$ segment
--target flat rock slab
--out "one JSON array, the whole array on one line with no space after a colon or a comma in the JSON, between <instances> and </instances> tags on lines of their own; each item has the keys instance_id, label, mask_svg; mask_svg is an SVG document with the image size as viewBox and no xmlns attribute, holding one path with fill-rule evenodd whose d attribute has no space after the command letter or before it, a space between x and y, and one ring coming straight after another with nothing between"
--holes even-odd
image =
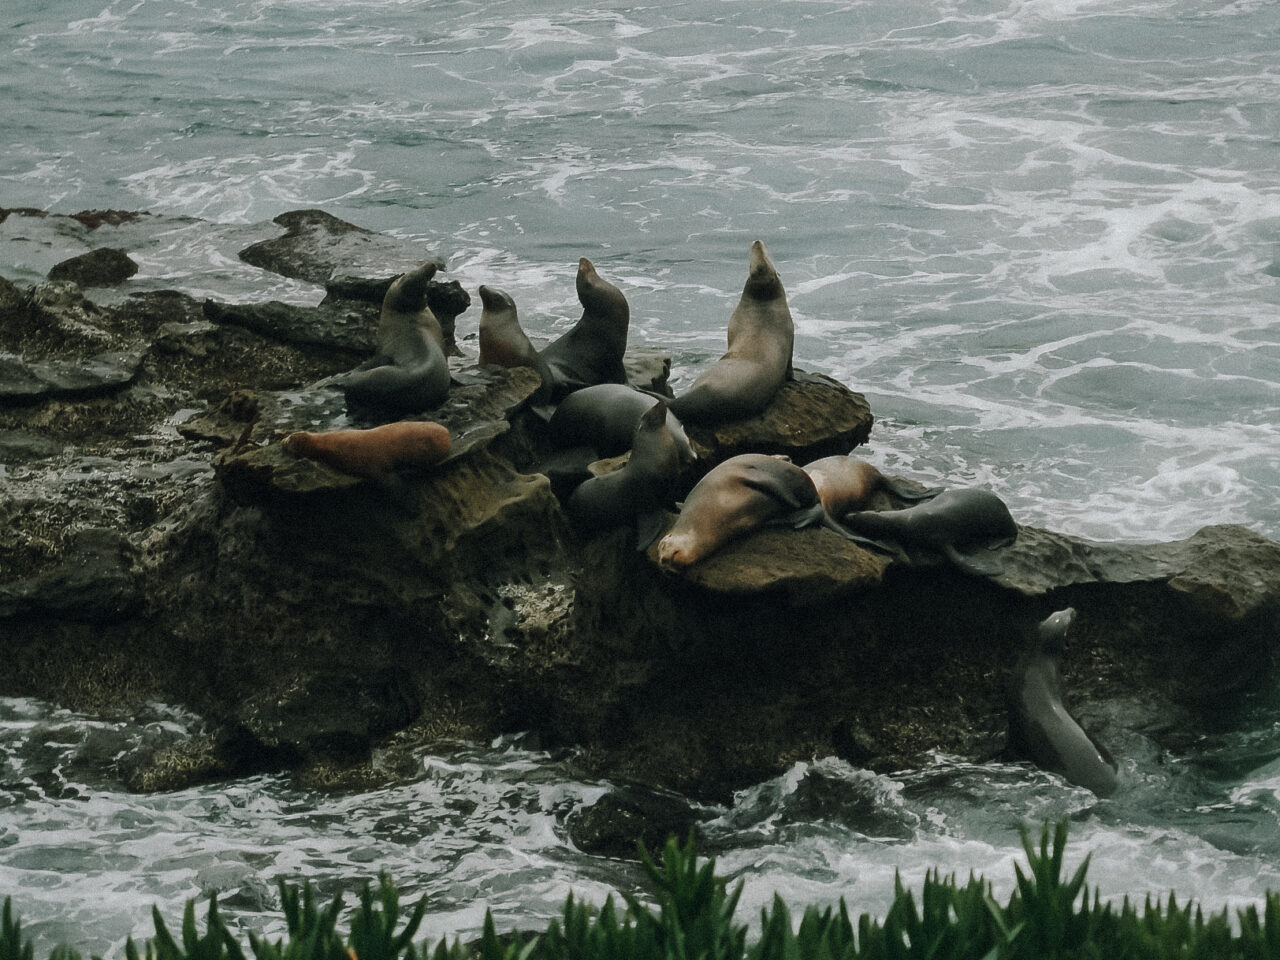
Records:
<instances>
[{"instance_id":1,"label":"flat rock slab","mask_svg":"<svg viewBox=\"0 0 1280 960\"><path fill-rule=\"evenodd\" d=\"M206 300L203 306L204 316L214 323L235 325L284 343L305 346L314 346L368 355L374 351L379 311L377 307L358 302L325 303L315 307L305 307L274 301L256 304L235 304Z\"/></svg>"},{"instance_id":2,"label":"flat rock slab","mask_svg":"<svg viewBox=\"0 0 1280 960\"><path fill-rule=\"evenodd\" d=\"M239 256L244 262L292 278L322 285L335 276L391 279L430 258L418 244L373 232L349 223L319 210L298 210L282 214L273 220L287 230L283 236L255 243L240 251Z\"/></svg>"},{"instance_id":3,"label":"flat rock slab","mask_svg":"<svg viewBox=\"0 0 1280 960\"><path fill-rule=\"evenodd\" d=\"M759 416L710 427L686 423L684 427L704 467L708 469L729 458L743 453L784 454L800 465L822 457L846 454L868 439L874 420L865 397L828 376L796 370L794 379L785 383L767 408Z\"/></svg>"},{"instance_id":4,"label":"flat rock slab","mask_svg":"<svg viewBox=\"0 0 1280 960\"><path fill-rule=\"evenodd\" d=\"M1005 571L994 582L1030 597L1042 596L1059 589L1090 584L1164 583L1190 601L1197 610L1230 621L1239 621L1265 610L1280 607L1280 545L1240 525L1206 526L1185 540L1153 544L1101 543L1029 527L1020 527L1018 541L1004 551Z\"/></svg>"},{"instance_id":5,"label":"flat rock slab","mask_svg":"<svg viewBox=\"0 0 1280 960\"><path fill-rule=\"evenodd\" d=\"M145 353L145 347L129 351L100 353L84 361L64 360L28 360L15 356L0 356L0 402L26 403L43 399L86 397L113 391L126 386L134 380Z\"/></svg>"}]
</instances>

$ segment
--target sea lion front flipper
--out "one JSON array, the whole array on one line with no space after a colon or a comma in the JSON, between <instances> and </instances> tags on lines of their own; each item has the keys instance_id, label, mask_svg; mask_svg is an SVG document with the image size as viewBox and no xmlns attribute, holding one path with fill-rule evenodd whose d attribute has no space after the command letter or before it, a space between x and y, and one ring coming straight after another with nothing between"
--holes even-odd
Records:
<instances>
[{"instance_id":1,"label":"sea lion front flipper","mask_svg":"<svg viewBox=\"0 0 1280 960\"><path fill-rule=\"evenodd\" d=\"M530 403L528 409L544 423L549 423L556 410L556 405L549 403Z\"/></svg>"},{"instance_id":2,"label":"sea lion front flipper","mask_svg":"<svg viewBox=\"0 0 1280 960\"><path fill-rule=\"evenodd\" d=\"M667 524L667 512L659 508L636 516L636 547L638 551L645 552L652 543L663 531Z\"/></svg>"},{"instance_id":3,"label":"sea lion front flipper","mask_svg":"<svg viewBox=\"0 0 1280 960\"><path fill-rule=\"evenodd\" d=\"M944 543L939 547L952 564L962 572L973 576L992 577L1000 576L1004 571L1003 557L1000 552L1006 544L990 545L979 545L972 547L967 552L961 552L954 544Z\"/></svg>"},{"instance_id":4,"label":"sea lion front flipper","mask_svg":"<svg viewBox=\"0 0 1280 960\"><path fill-rule=\"evenodd\" d=\"M892 494L900 499L911 502L930 500L944 492L945 488L941 487L927 487L920 489L899 478L881 475L881 485Z\"/></svg>"},{"instance_id":5,"label":"sea lion front flipper","mask_svg":"<svg viewBox=\"0 0 1280 960\"><path fill-rule=\"evenodd\" d=\"M892 556L903 561L907 557L900 547L854 533L846 528L824 511L823 517L820 522L825 527L849 541L872 551Z\"/></svg>"},{"instance_id":6,"label":"sea lion front flipper","mask_svg":"<svg viewBox=\"0 0 1280 960\"><path fill-rule=\"evenodd\" d=\"M741 479L743 485L760 492L800 513L808 511L815 507L821 509L821 503L803 503L797 495L795 488L785 482L784 478L775 473L770 473L756 466L752 466L743 471ZM819 519L816 515L807 522L811 523ZM800 522L797 527L806 525Z\"/></svg>"}]
</instances>

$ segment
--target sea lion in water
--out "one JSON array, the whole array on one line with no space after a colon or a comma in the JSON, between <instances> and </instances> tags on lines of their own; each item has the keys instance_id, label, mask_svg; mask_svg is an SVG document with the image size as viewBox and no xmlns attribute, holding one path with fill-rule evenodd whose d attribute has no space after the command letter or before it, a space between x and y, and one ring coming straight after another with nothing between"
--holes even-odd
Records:
<instances>
[{"instance_id":1,"label":"sea lion in water","mask_svg":"<svg viewBox=\"0 0 1280 960\"><path fill-rule=\"evenodd\" d=\"M543 349L540 354L552 376L552 401L558 401L571 392L598 383L626 383L626 377L622 361L626 349L629 321L629 305L620 290L600 277L589 259L581 258L576 277L577 294L584 312L575 326Z\"/></svg>"},{"instance_id":2,"label":"sea lion in water","mask_svg":"<svg viewBox=\"0 0 1280 960\"><path fill-rule=\"evenodd\" d=\"M668 428L666 403L659 400L642 416L634 433L629 460L620 468L605 475L588 479L579 485L567 501L566 511L575 528L584 535L591 536L635 520L638 525L637 549L645 550L661 530L663 519L662 508L673 503L682 466L681 453L674 436Z\"/></svg>"},{"instance_id":3,"label":"sea lion in water","mask_svg":"<svg viewBox=\"0 0 1280 960\"><path fill-rule=\"evenodd\" d=\"M482 284L478 290L483 305L479 325L479 365L494 364L506 367L528 366L538 372L543 385L532 397L533 403L544 403L550 400L552 377L549 369L520 326L516 306L512 298L506 292Z\"/></svg>"},{"instance_id":4,"label":"sea lion in water","mask_svg":"<svg viewBox=\"0 0 1280 960\"><path fill-rule=\"evenodd\" d=\"M581 446L593 447L601 457L618 456L630 449L640 421L653 407L655 401L666 399L624 384L607 383L589 386L571 393L560 402L549 422L552 445L559 449ZM678 448L682 464L686 465L696 460L696 455L680 422L664 405L666 427Z\"/></svg>"},{"instance_id":5,"label":"sea lion in water","mask_svg":"<svg viewBox=\"0 0 1280 960\"><path fill-rule=\"evenodd\" d=\"M742 419L760 413L768 406L784 382L792 378L793 322L782 283L764 245L758 239L750 247L749 274L739 301L730 318L728 330L728 351L669 404L670 409L685 423L711 424Z\"/></svg>"},{"instance_id":6,"label":"sea lion in water","mask_svg":"<svg viewBox=\"0 0 1280 960\"><path fill-rule=\"evenodd\" d=\"M995 494L979 489L945 490L926 502L899 510L854 512L840 518L839 523L848 530L877 542L890 541L903 546L922 546L941 552L962 572L980 576L998 576L1004 569L998 550L1013 543L1017 536L1017 527L1006 506Z\"/></svg>"},{"instance_id":7,"label":"sea lion in water","mask_svg":"<svg viewBox=\"0 0 1280 960\"><path fill-rule=\"evenodd\" d=\"M849 539L857 539L834 523L823 508L811 478L804 470L783 457L760 454L743 454L725 460L706 474L689 493L674 524L659 544L658 561L663 569L680 570L707 557L729 542L768 524L783 523L798 528L819 523Z\"/></svg>"},{"instance_id":8,"label":"sea lion in water","mask_svg":"<svg viewBox=\"0 0 1280 960\"><path fill-rule=\"evenodd\" d=\"M1062 774L1071 783L1085 787L1101 797L1111 796L1117 786L1117 764L1107 749L1091 737L1070 714L1064 700L1060 663L1068 636L1076 618L1076 610L1067 608L1051 615L1039 624L1036 634L1018 657L1010 690L1009 750L1019 756L1030 759L1043 769Z\"/></svg>"},{"instance_id":9,"label":"sea lion in water","mask_svg":"<svg viewBox=\"0 0 1280 960\"><path fill-rule=\"evenodd\" d=\"M910 501L928 500L936 496L942 491L936 488L916 489L895 478L886 476L870 463L848 455L820 458L807 464L803 468L812 478L823 506L831 517L837 521L851 511L864 508L871 497L877 490L883 488L899 498Z\"/></svg>"},{"instance_id":10,"label":"sea lion in water","mask_svg":"<svg viewBox=\"0 0 1280 960\"><path fill-rule=\"evenodd\" d=\"M438 268L434 262L428 261L416 269L397 278L388 289L382 303L374 356L350 372L333 378L329 382L343 390L348 400L399 413L414 413L436 406L445 398L451 380L444 350L441 326L426 303L427 285Z\"/></svg>"},{"instance_id":11,"label":"sea lion in water","mask_svg":"<svg viewBox=\"0 0 1280 960\"><path fill-rule=\"evenodd\" d=\"M365 429L351 429L322 432L294 432L281 441L285 449L298 456L321 461L346 473L378 480L388 480L396 468L429 466L446 459L451 447L450 431L439 423L424 421L402 421Z\"/></svg>"}]
</instances>

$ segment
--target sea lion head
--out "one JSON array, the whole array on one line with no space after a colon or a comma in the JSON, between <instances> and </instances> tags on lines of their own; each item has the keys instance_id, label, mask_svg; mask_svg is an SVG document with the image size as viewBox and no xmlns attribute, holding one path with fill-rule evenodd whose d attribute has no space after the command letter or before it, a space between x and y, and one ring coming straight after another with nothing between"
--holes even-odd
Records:
<instances>
[{"instance_id":1,"label":"sea lion head","mask_svg":"<svg viewBox=\"0 0 1280 960\"><path fill-rule=\"evenodd\" d=\"M1039 624L1037 645L1041 653L1051 656L1060 656L1064 650L1068 636L1078 614L1074 608L1069 607L1052 614Z\"/></svg>"},{"instance_id":2,"label":"sea lion head","mask_svg":"<svg viewBox=\"0 0 1280 960\"><path fill-rule=\"evenodd\" d=\"M484 285L480 285L479 292L484 310L501 311L509 310L515 312L516 306L512 298L502 290Z\"/></svg>"},{"instance_id":3,"label":"sea lion head","mask_svg":"<svg viewBox=\"0 0 1280 960\"><path fill-rule=\"evenodd\" d=\"M748 277L743 291L757 298L767 298L775 296L781 289L781 282L775 266L767 250L761 241L755 240L750 247Z\"/></svg>"}]
</instances>

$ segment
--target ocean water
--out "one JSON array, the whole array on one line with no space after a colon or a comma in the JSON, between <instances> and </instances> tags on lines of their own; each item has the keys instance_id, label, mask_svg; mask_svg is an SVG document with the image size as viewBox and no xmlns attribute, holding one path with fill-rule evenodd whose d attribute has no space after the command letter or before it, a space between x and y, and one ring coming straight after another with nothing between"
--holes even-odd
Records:
<instances>
[{"instance_id":1,"label":"ocean water","mask_svg":"<svg viewBox=\"0 0 1280 960\"><path fill-rule=\"evenodd\" d=\"M754 238L767 243L789 293L799 366L833 375L867 395L878 420L867 457L925 482L987 485L1002 495L1020 521L1100 539L1178 539L1209 523L1239 523L1280 538L1280 6L1266 0L900 0L731 0L562 6L518 0L62 0L8 0L1 14L0 205L69 213L88 208L142 209L174 219L162 238L139 250L134 286L315 303L321 291L236 263L237 238L285 210L316 206L360 225L418 241L470 289L487 282L513 294L530 335L550 338L578 317L572 273L583 255L630 297L633 339L671 350L677 391L720 353ZM553 914L570 888L594 899L638 882L634 867L580 855L564 839L563 818L607 788L516 739L422 759L421 776L394 789L353 797L312 796L272 777L142 799L125 794L110 773L114 749L197 722L160 706L128 721L72 716L44 703L0 700L0 881L41 937L106 949L148 928L148 911L224 885L245 923L273 922L275 876L310 876L332 890L388 867L409 892L429 895L432 935L475 930L486 905L510 926ZM969 766L941 756L925 768L882 777L818 757L706 814L721 866L746 882L746 915L779 890L794 901L846 897L857 911L887 904L895 868L909 881L933 866L1011 883L1018 824L1071 815L1077 853L1093 852L1092 879L1108 896L1177 890L1217 909L1280 887L1280 732L1275 691L1261 691L1213 730L1170 747L1144 735L1140 703L1105 704L1093 719L1124 759L1124 790L1106 802L1021 766ZM72 249L11 220L0 228L0 275L31 282ZM196 241L183 216L214 222L225 242Z\"/></svg>"}]
</instances>

